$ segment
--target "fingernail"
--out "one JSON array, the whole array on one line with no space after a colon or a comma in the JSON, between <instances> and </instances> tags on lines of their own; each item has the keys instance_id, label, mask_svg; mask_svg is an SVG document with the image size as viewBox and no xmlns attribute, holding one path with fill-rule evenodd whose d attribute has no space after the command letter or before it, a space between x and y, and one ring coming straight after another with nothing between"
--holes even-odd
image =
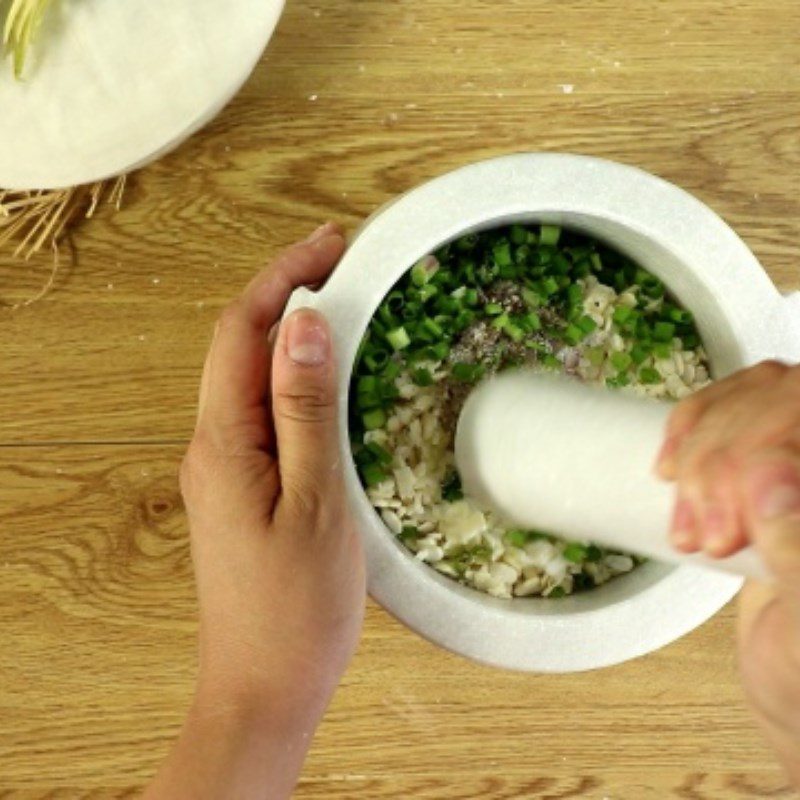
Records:
<instances>
[{"instance_id":1,"label":"fingernail","mask_svg":"<svg viewBox=\"0 0 800 800\"><path fill-rule=\"evenodd\" d=\"M714 554L723 550L728 546L729 540L728 516L725 510L721 505L713 504L706 509L703 519L703 549L710 554Z\"/></svg>"},{"instance_id":2,"label":"fingernail","mask_svg":"<svg viewBox=\"0 0 800 800\"><path fill-rule=\"evenodd\" d=\"M331 345L327 327L317 319L317 315L312 312L300 311L290 317L288 321L287 340L287 351L291 360L298 365L309 367L320 366L327 362L330 353Z\"/></svg>"},{"instance_id":3,"label":"fingernail","mask_svg":"<svg viewBox=\"0 0 800 800\"><path fill-rule=\"evenodd\" d=\"M794 482L784 481L768 487L757 503L757 513L763 520L771 520L793 515L800 514L800 485Z\"/></svg>"},{"instance_id":4,"label":"fingernail","mask_svg":"<svg viewBox=\"0 0 800 800\"><path fill-rule=\"evenodd\" d=\"M332 222L326 222L315 230L306 240L307 243L313 243L324 237L328 233L332 231L334 227Z\"/></svg>"},{"instance_id":5,"label":"fingernail","mask_svg":"<svg viewBox=\"0 0 800 800\"><path fill-rule=\"evenodd\" d=\"M695 545L695 528L696 530L694 509L692 503L685 499L678 499L675 506L672 526L671 537L673 544L680 549L685 549Z\"/></svg>"}]
</instances>

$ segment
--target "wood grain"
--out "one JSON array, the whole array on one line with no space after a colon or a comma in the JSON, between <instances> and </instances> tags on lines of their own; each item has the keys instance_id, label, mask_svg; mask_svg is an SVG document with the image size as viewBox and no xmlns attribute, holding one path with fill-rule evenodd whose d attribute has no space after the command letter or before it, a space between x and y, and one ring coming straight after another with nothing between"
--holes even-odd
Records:
<instances>
[{"instance_id":1,"label":"wood grain","mask_svg":"<svg viewBox=\"0 0 800 800\"><path fill-rule=\"evenodd\" d=\"M184 517L176 483L177 466L192 427L197 383L213 321L220 308L270 256L325 218L340 219L352 229L381 204L425 179L472 160L516 150L569 150L637 164L691 190L733 224L783 290L800 288L796 245L800 215L800 6L794 1L679 0L655 3L427 0L337 2L291 2L272 46L241 93L210 127L168 157L134 176L122 213L103 211L64 246L56 291L32 307L0 313L0 799L133 798L152 773L177 729L191 692L194 669L195 602ZM419 639L375 606L370 606L361 649L317 737L297 794L298 798L580 798L716 800L792 796L744 707L733 661L734 607L673 646L630 664L588 675L543 677L501 673L466 662ZM10 303L31 295L47 273L47 258L24 265L0 257L0 299Z\"/></svg>"}]
</instances>

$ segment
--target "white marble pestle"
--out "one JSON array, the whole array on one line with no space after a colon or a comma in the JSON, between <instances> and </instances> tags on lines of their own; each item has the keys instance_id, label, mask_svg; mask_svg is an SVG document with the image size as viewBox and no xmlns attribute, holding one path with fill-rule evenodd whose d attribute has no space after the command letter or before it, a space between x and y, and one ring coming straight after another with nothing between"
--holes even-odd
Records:
<instances>
[{"instance_id":1,"label":"white marble pestle","mask_svg":"<svg viewBox=\"0 0 800 800\"><path fill-rule=\"evenodd\" d=\"M587 540L668 562L693 564L767 581L768 573L753 547L725 559L713 559L702 554L684 555L672 548L668 537L675 487L658 479L652 471L672 405L584 385L572 379L519 371L494 378L475 390L469 397L459 419L455 449L457 466L466 492L501 513L514 525L556 533L573 540Z\"/></svg>"}]
</instances>

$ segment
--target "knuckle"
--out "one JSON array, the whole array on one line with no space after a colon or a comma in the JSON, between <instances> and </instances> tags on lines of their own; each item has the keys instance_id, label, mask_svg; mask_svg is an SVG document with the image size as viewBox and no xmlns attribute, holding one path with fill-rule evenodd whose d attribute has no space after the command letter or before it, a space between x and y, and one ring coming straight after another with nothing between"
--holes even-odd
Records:
<instances>
[{"instance_id":1,"label":"knuckle","mask_svg":"<svg viewBox=\"0 0 800 800\"><path fill-rule=\"evenodd\" d=\"M701 414L705 406L705 401L701 393L687 397L681 401L671 413L668 420L668 431L671 436L685 434Z\"/></svg>"},{"instance_id":2,"label":"knuckle","mask_svg":"<svg viewBox=\"0 0 800 800\"><path fill-rule=\"evenodd\" d=\"M683 457L681 465L681 478L699 487L703 487L714 481L721 471L725 470L728 462L728 455L723 449L698 443L692 444L691 443Z\"/></svg>"},{"instance_id":3,"label":"knuckle","mask_svg":"<svg viewBox=\"0 0 800 800\"><path fill-rule=\"evenodd\" d=\"M217 325L219 330L223 331L228 330L235 325L241 313L241 300L237 299L227 305L221 312Z\"/></svg>"},{"instance_id":4,"label":"knuckle","mask_svg":"<svg viewBox=\"0 0 800 800\"><path fill-rule=\"evenodd\" d=\"M760 382L769 381L781 378L791 369L786 365L773 359L760 362L750 370L750 376L753 381Z\"/></svg>"},{"instance_id":5,"label":"knuckle","mask_svg":"<svg viewBox=\"0 0 800 800\"><path fill-rule=\"evenodd\" d=\"M755 531L755 542L760 548L768 565L778 580L787 585L797 586L800 582L800 525L783 524L777 530Z\"/></svg>"},{"instance_id":6,"label":"knuckle","mask_svg":"<svg viewBox=\"0 0 800 800\"><path fill-rule=\"evenodd\" d=\"M310 385L302 387L282 390L279 394L280 406L280 413L284 418L298 422L316 422L325 421L333 418L335 414L335 392L331 387L322 385Z\"/></svg>"},{"instance_id":7,"label":"knuckle","mask_svg":"<svg viewBox=\"0 0 800 800\"><path fill-rule=\"evenodd\" d=\"M322 484L317 478L310 474L304 474L302 472L293 476L283 490L286 503L293 516L306 520L312 521L312 525L322 517L326 506L326 493Z\"/></svg>"},{"instance_id":8,"label":"knuckle","mask_svg":"<svg viewBox=\"0 0 800 800\"><path fill-rule=\"evenodd\" d=\"M277 256L271 264L268 271L270 283L278 282L279 285L292 288L296 286L298 282L294 276L301 272L310 259L308 250L305 245L295 245Z\"/></svg>"}]
</instances>

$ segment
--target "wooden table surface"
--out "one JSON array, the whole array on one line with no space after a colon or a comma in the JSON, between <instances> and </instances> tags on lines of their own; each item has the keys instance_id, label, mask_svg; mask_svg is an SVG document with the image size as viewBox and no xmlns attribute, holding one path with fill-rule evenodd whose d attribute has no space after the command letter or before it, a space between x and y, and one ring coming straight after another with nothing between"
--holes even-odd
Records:
<instances>
[{"instance_id":1,"label":"wooden table surface","mask_svg":"<svg viewBox=\"0 0 800 800\"><path fill-rule=\"evenodd\" d=\"M266 259L326 218L354 227L379 205L427 178L476 159L519 150L558 150L593 154L635 164L682 185L716 209L738 230L783 290L799 287L797 237L800 233L800 8L796 0L668 0L641 2L598 0L394 0L290 2L272 45L242 92L206 131L132 179L122 213L103 213L72 236L54 292L32 307L0 310L0 799L131 798L149 780L179 725L192 689L196 614L186 528L175 474L192 429L196 387L215 315ZM502 673L437 650L371 604L361 648L320 730L297 793L298 798L682 798L698 800L793 796L748 716L737 681L733 643L735 609L730 607L696 632L657 654L593 674L553 677ZM0 258L0 295L9 305L23 299L47 276L45 256L27 265Z\"/></svg>"}]
</instances>

